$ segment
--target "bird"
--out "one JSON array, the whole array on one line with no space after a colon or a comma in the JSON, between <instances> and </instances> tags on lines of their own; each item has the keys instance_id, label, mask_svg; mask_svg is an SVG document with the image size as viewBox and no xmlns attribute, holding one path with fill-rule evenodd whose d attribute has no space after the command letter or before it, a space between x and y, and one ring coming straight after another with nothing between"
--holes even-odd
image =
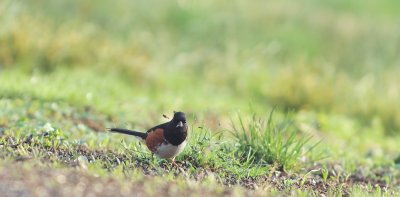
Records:
<instances>
[{"instance_id":1,"label":"bird","mask_svg":"<svg viewBox=\"0 0 400 197\"><path fill-rule=\"evenodd\" d=\"M147 132L141 132L127 129L117 128L108 128L107 130L111 132L120 133L124 134L131 135L141 138L145 143L148 149L154 154L162 158L171 159L173 165L176 165L175 161L175 157L183 151L187 143L188 129L188 125L186 121L186 115L182 112L174 112L173 118L168 122L163 123L153 127L147 130Z\"/></svg>"}]
</instances>

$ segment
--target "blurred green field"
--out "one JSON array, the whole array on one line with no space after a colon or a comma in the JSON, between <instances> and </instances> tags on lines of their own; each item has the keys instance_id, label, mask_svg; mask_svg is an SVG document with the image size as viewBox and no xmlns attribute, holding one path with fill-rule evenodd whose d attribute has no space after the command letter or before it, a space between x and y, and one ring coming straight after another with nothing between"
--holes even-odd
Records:
<instances>
[{"instance_id":1,"label":"blurred green field","mask_svg":"<svg viewBox=\"0 0 400 197\"><path fill-rule=\"evenodd\" d=\"M74 120L89 119L101 124L91 130L100 130L106 126L118 126L145 129L155 123L164 121L162 114L171 114L173 110L184 110L190 117L193 127L205 126L213 133L232 131L232 124L237 124L237 114L250 123L254 114L266 118L274 107L278 119L289 114L299 135L312 136L311 143L321 142L316 149L328 158L319 162L329 165L338 163L350 171L356 171L358 165L370 167L399 165L400 117L400 22L400 2L389 0L354 0L244 1L192 1L188 0L166 1L121 0L117 2L101 0L95 2L87 0L55 1L46 0L26 1L2 0L0 7L0 133L15 131L27 134L36 132L48 122L60 129L71 139L88 143L91 148L96 148L96 144L113 136L99 132L81 132L81 127L75 128L76 121L63 121L62 115L54 115L52 111L69 114ZM116 147L117 139L110 144Z\"/></svg>"},{"instance_id":2,"label":"blurred green field","mask_svg":"<svg viewBox=\"0 0 400 197\"><path fill-rule=\"evenodd\" d=\"M400 127L399 112L400 89L398 85L400 26L398 22L398 4L393 1L311 1L296 1L272 2L257 1L249 4L245 1L225 2L201 1L166 1L162 2L144 1L122 1L115 3L99 0L95 5L89 1L18 1L2 1L1 6L0 62L2 68L22 69L31 73L43 72L47 73L60 69L87 69L101 76L111 72L120 77L129 88L154 99L156 103L163 102L169 106L174 102L175 108L186 107L194 102L197 107L192 110L211 110L216 112L245 107L250 104L258 108L274 106L284 109L330 112L337 114L345 114L367 127L371 126L371 120L376 119L387 133L398 132ZM213 99L206 102L204 98ZM112 80L108 83L118 83Z\"/></svg>"}]
</instances>

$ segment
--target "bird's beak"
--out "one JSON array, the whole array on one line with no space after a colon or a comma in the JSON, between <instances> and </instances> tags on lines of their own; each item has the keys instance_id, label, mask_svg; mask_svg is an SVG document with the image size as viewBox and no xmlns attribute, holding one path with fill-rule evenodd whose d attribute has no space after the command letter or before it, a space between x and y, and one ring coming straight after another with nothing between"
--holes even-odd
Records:
<instances>
[{"instance_id":1,"label":"bird's beak","mask_svg":"<svg viewBox=\"0 0 400 197\"><path fill-rule=\"evenodd\" d=\"M183 127L183 125L182 121L179 121L176 127Z\"/></svg>"}]
</instances>

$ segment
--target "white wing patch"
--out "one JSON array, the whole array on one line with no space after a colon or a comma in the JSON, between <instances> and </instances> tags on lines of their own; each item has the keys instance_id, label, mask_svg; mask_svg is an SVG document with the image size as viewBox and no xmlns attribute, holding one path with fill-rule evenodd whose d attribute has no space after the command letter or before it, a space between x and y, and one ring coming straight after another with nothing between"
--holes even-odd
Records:
<instances>
[{"instance_id":1,"label":"white wing patch","mask_svg":"<svg viewBox=\"0 0 400 197\"><path fill-rule=\"evenodd\" d=\"M180 144L181 145L175 146L169 143L163 143L159 146L157 148L155 154L156 154L162 158L172 158L176 156L183 151L186 145L186 141L185 141Z\"/></svg>"}]
</instances>

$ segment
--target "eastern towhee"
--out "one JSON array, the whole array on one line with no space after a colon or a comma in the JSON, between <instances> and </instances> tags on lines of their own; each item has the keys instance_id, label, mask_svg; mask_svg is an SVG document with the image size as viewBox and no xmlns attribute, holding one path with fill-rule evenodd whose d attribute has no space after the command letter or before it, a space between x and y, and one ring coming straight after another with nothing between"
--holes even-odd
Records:
<instances>
[{"instance_id":1,"label":"eastern towhee","mask_svg":"<svg viewBox=\"0 0 400 197\"><path fill-rule=\"evenodd\" d=\"M188 128L185 115L183 112L175 112L172 120L168 122L161 124L150 129L145 133L126 129L114 128L109 128L108 131L126 134L136 136L141 138L145 141L146 145L151 152L157 155L162 158L172 158L173 165L175 162L175 157L180 153L181 153L186 145L187 139Z\"/></svg>"}]
</instances>

